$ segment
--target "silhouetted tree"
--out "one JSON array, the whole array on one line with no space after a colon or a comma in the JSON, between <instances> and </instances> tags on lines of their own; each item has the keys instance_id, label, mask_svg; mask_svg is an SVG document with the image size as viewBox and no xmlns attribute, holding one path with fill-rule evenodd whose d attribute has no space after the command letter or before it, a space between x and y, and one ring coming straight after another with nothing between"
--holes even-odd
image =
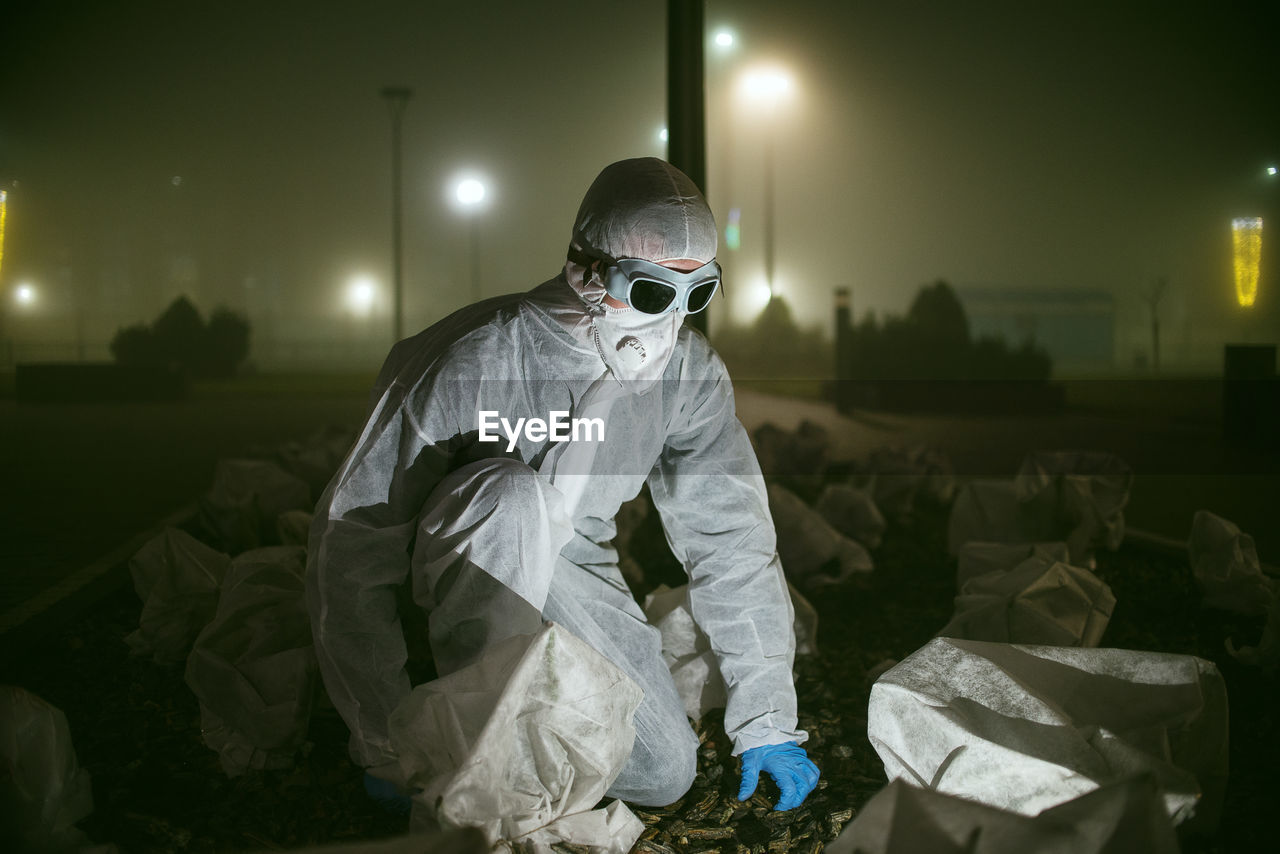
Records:
<instances>
[{"instance_id":1,"label":"silhouetted tree","mask_svg":"<svg viewBox=\"0 0 1280 854\"><path fill-rule=\"evenodd\" d=\"M153 322L152 331L159 356L164 362L181 364L194 375L202 375L205 357L205 323L198 310L188 298L180 296Z\"/></svg>"},{"instance_id":2,"label":"silhouetted tree","mask_svg":"<svg viewBox=\"0 0 1280 854\"><path fill-rule=\"evenodd\" d=\"M120 329L109 346L116 361L123 364L180 365L193 377L231 377L248 355L250 326L244 316L225 308L216 308L207 325L192 302L184 296L177 299L149 326L141 324Z\"/></svg>"},{"instance_id":3,"label":"silhouetted tree","mask_svg":"<svg viewBox=\"0 0 1280 854\"><path fill-rule=\"evenodd\" d=\"M134 365L155 364L161 361L152 330L145 324L138 324L119 329L110 342L110 350L114 359L122 365Z\"/></svg>"},{"instance_id":4,"label":"silhouetted tree","mask_svg":"<svg viewBox=\"0 0 1280 854\"><path fill-rule=\"evenodd\" d=\"M248 356L249 349L250 327L247 319L237 313L225 308L217 308L211 316L206 333L207 341L206 350L209 374L213 376L224 377L232 376Z\"/></svg>"}]
</instances>

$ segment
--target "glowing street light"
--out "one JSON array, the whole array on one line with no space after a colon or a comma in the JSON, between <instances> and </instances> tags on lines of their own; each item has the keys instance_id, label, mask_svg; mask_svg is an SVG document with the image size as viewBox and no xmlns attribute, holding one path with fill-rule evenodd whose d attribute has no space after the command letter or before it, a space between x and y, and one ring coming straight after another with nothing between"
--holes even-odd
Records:
<instances>
[{"instance_id":1,"label":"glowing street light","mask_svg":"<svg viewBox=\"0 0 1280 854\"><path fill-rule=\"evenodd\" d=\"M346 303L349 309L358 317L366 317L370 314L377 296L377 287L372 277L361 275L353 278L349 283L346 294Z\"/></svg>"},{"instance_id":2,"label":"glowing street light","mask_svg":"<svg viewBox=\"0 0 1280 854\"><path fill-rule=\"evenodd\" d=\"M775 108L782 99L789 96L794 88L793 78L787 70L777 66L765 66L751 69L744 73L739 83L740 91L749 101L770 109Z\"/></svg>"},{"instance_id":3,"label":"glowing street light","mask_svg":"<svg viewBox=\"0 0 1280 854\"><path fill-rule=\"evenodd\" d=\"M1233 244L1233 267L1236 298L1239 306L1248 308L1254 305L1257 296L1261 251L1263 220L1257 217L1235 218L1232 222Z\"/></svg>"},{"instance_id":4,"label":"glowing street light","mask_svg":"<svg viewBox=\"0 0 1280 854\"><path fill-rule=\"evenodd\" d=\"M730 30L722 28L714 34L713 41L716 47L722 52L726 52L733 48L735 44L735 39L734 35Z\"/></svg>"},{"instance_id":5,"label":"glowing street light","mask_svg":"<svg viewBox=\"0 0 1280 854\"><path fill-rule=\"evenodd\" d=\"M1277 175L1277 167L1273 165L1267 167L1266 172L1267 176L1273 176Z\"/></svg>"},{"instance_id":6,"label":"glowing street light","mask_svg":"<svg viewBox=\"0 0 1280 854\"><path fill-rule=\"evenodd\" d=\"M465 207L476 205L484 200L486 193L486 188L480 180L475 178L465 178L459 181L455 189L455 197L459 203Z\"/></svg>"},{"instance_id":7,"label":"glowing street light","mask_svg":"<svg viewBox=\"0 0 1280 854\"><path fill-rule=\"evenodd\" d=\"M30 308L34 306L38 298L38 293L35 287L27 283L22 283L17 286L14 291L14 300L20 308Z\"/></svg>"}]
</instances>

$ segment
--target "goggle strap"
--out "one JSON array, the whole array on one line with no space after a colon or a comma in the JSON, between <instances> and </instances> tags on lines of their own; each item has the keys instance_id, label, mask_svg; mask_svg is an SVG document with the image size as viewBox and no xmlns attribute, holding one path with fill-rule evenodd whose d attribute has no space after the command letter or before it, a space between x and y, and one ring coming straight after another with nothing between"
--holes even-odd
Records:
<instances>
[{"instance_id":1,"label":"goggle strap","mask_svg":"<svg viewBox=\"0 0 1280 854\"><path fill-rule=\"evenodd\" d=\"M567 253L567 259L575 263L588 268L599 259L590 256L573 244L570 244Z\"/></svg>"}]
</instances>

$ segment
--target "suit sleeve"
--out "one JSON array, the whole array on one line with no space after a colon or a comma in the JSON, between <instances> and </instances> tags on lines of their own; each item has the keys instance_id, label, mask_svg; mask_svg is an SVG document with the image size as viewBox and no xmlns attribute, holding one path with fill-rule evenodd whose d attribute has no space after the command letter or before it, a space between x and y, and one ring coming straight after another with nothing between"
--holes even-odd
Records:
<instances>
[{"instance_id":1,"label":"suit sleeve","mask_svg":"<svg viewBox=\"0 0 1280 854\"><path fill-rule=\"evenodd\" d=\"M756 746L806 740L807 735L797 727L797 707L792 668L795 651L792 601L776 550L776 538L762 474L745 430L735 415L732 387L723 363L697 335L674 393L678 399L662 455L648 482L671 547L690 577L690 604L695 621L709 638L728 689L725 730L734 743L734 756Z\"/></svg>"}]
</instances>

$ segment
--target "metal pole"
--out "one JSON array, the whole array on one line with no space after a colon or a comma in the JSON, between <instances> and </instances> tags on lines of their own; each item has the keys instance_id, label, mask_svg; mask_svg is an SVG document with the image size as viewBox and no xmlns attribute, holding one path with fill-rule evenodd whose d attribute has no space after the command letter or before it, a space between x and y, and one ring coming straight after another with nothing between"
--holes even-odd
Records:
<instances>
[{"instance_id":1,"label":"metal pole","mask_svg":"<svg viewBox=\"0 0 1280 854\"><path fill-rule=\"evenodd\" d=\"M770 301L775 295L775 215L774 160L774 136L772 123L766 132L763 181L764 185L764 203L765 215L763 247L765 275Z\"/></svg>"},{"instance_id":2,"label":"metal pole","mask_svg":"<svg viewBox=\"0 0 1280 854\"><path fill-rule=\"evenodd\" d=\"M704 0L668 0L668 68L667 73L668 161L682 171L707 195L705 129L704 20ZM706 334L708 311L687 317L687 322Z\"/></svg>"},{"instance_id":3,"label":"metal pole","mask_svg":"<svg viewBox=\"0 0 1280 854\"><path fill-rule=\"evenodd\" d=\"M472 303L479 302L481 298L480 277L479 267L480 263L478 217L473 211L469 223L469 260L471 283Z\"/></svg>"},{"instance_id":4,"label":"metal pole","mask_svg":"<svg viewBox=\"0 0 1280 854\"><path fill-rule=\"evenodd\" d=\"M388 86L381 89L381 94L388 102L392 126L392 183L393 323L393 341L400 341L403 337L402 230L401 225L401 120L404 108L411 94L410 88Z\"/></svg>"}]
</instances>

